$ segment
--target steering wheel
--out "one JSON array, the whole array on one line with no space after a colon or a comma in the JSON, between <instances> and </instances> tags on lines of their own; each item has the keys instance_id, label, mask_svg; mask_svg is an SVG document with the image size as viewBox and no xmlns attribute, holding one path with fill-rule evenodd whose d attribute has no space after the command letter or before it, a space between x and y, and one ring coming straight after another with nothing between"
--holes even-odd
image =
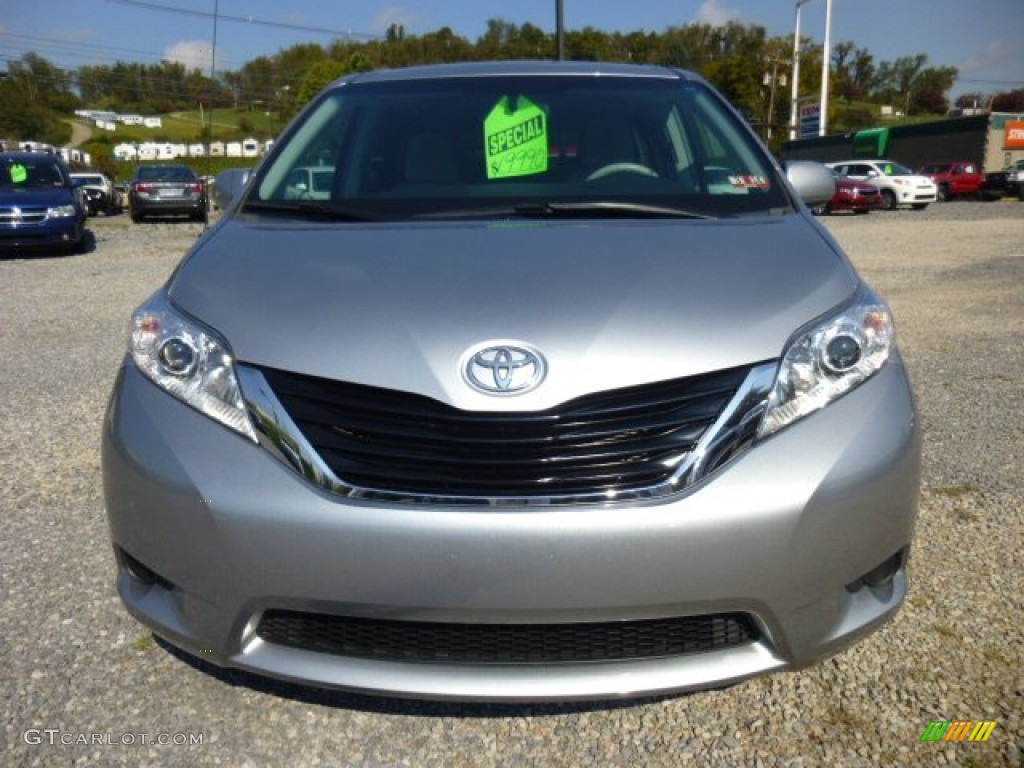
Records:
<instances>
[{"instance_id":1,"label":"steering wheel","mask_svg":"<svg viewBox=\"0 0 1024 768\"><path fill-rule=\"evenodd\" d=\"M617 173L632 173L652 177L658 177L658 174L652 169L642 164L631 162L614 162L601 167L595 170L586 177L586 181L593 181Z\"/></svg>"}]
</instances>

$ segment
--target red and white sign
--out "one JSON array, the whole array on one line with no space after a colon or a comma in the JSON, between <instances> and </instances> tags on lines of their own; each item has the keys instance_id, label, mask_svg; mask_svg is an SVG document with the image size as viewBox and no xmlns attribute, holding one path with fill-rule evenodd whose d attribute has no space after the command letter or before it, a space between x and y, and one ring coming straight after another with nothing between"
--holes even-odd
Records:
<instances>
[{"instance_id":1,"label":"red and white sign","mask_svg":"<svg viewBox=\"0 0 1024 768\"><path fill-rule=\"evenodd\" d=\"M1004 149L1024 149L1024 121L1006 121L1004 128Z\"/></svg>"}]
</instances>

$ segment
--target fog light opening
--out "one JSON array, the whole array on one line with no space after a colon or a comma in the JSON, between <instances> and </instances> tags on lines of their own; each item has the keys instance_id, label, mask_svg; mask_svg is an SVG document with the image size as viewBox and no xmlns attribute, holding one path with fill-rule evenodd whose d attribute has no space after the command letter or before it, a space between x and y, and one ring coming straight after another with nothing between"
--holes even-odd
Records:
<instances>
[{"instance_id":1,"label":"fog light opening","mask_svg":"<svg viewBox=\"0 0 1024 768\"><path fill-rule=\"evenodd\" d=\"M854 592L865 586L874 589L891 586L895 575L903 568L904 558L904 552L900 551L864 574L847 586L847 591Z\"/></svg>"},{"instance_id":2,"label":"fog light opening","mask_svg":"<svg viewBox=\"0 0 1024 768\"><path fill-rule=\"evenodd\" d=\"M898 553L887 560L863 576L863 580L866 585L870 587L879 587L891 584L896 574L900 569L902 565L902 553Z\"/></svg>"},{"instance_id":3,"label":"fog light opening","mask_svg":"<svg viewBox=\"0 0 1024 768\"><path fill-rule=\"evenodd\" d=\"M174 586L172 583L144 565L122 549L118 549L118 558L121 565L134 580L146 586L159 586L168 591L173 590Z\"/></svg>"}]
</instances>

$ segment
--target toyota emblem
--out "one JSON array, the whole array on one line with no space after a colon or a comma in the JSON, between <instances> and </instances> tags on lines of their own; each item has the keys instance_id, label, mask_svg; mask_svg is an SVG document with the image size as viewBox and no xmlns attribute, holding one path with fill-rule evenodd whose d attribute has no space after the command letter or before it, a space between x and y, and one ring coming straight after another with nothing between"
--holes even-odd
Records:
<instances>
[{"instance_id":1,"label":"toyota emblem","mask_svg":"<svg viewBox=\"0 0 1024 768\"><path fill-rule=\"evenodd\" d=\"M489 395L508 395L521 394L531 390L541 383L546 373L546 365L542 356L537 352L525 346L514 344L494 344L469 352L463 368L465 379L474 388Z\"/></svg>"}]
</instances>

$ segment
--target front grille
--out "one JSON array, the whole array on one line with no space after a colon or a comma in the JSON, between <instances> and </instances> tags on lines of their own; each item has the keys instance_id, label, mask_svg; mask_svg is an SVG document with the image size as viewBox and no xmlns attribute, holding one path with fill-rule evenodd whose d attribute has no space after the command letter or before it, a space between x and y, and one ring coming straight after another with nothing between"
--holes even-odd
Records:
<instances>
[{"instance_id":1,"label":"front grille","mask_svg":"<svg viewBox=\"0 0 1024 768\"><path fill-rule=\"evenodd\" d=\"M260 369L289 415L332 472L348 486L381 491L443 496L500 497L547 497L601 493L608 495L652 487L669 479L733 396L749 371L743 367L695 377L592 394L542 412L466 412L424 396L265 369Z\"/></svg>"},{"instance_id":2,"label":"front grille","mask_svg":"<svg viewBox=\"0 0 1024 768\"><path fill-rule=\"evenodd\" d=\"M0 207L0 224L7 224L11 225L24 224L37 224L45 220L47 215L47 208L37 206L20 208L3 206L5 207Z\"/></svg>"},{"instance_id":3,"label":"front grille","mask_svg":"<svg viewBox=\"0 0 1024 768\"><path fill-rule=\"evenodd\" d=\"M515 664L638 660L722 650L758 640L759 632L749 615L737 613L637 621L535 625L525 624L454 624L367 619L272 609L263 614L256 633L265 642L301 649L343 656L388 661L440 663Z\"/></svg>"}]
</instances>

